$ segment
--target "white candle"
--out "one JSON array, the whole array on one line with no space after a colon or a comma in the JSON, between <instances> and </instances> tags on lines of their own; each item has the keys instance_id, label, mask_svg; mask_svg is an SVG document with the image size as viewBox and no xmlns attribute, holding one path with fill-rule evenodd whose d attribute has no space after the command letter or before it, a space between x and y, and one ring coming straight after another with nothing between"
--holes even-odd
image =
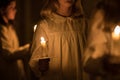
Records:
<instances>
[{"instance_id":1,"label":"white candle","mask_svg":"<svg viewBox=\"0 0 120 80\"><path fill-rule=\"evenodd\" d=\"M46 41L43 36L42 38L41 36L40 40L41 46L45 48L46 46Z\"/></svg>"},{"instance_id":2,"label":"white candle","mask_svg":"<svg viewBox=\"0 0 120 80\"><path fill-rule=\"evenodd\" d=\"M120 38L120 26L118 24L115 28L113 33L112 34L112 39L115 40L119 40Z\"/></svg>"}]
</instances>

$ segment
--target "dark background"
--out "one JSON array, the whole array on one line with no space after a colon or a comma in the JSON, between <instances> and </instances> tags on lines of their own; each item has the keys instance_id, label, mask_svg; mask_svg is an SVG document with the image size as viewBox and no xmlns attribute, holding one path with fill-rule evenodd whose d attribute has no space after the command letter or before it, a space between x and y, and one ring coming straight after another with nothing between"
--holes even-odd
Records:
<instances>
[{"instance_id":1,"label":"dark background","mask_svg":"<svg viewBox=\"0 0 120 80\"><path fill-rule=\"evenodd\" d=\"M40 16L39 16L42 5L44 5L45 0L17 0L17 8L16 23L16 28L20 42L21 46L22 45L26 43L30 43L32 42L33 32L33 28L35 24L36 24L39 19ZM82 3L86 17L89 18L90 16L90 14L95 6L95 4L99 1L101 0L82 0Z\"/></svg>"}]
</instances>

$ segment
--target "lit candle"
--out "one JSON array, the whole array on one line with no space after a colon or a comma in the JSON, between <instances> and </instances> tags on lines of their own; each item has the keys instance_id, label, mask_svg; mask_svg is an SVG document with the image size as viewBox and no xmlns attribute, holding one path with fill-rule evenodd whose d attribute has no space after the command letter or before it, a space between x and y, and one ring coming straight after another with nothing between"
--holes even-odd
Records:
<instances>
[{"instance_id":1,"label":"lit candle","mask_svg":"<svg viewBox=\"0 0 120 80\"><path fill-rule=\"evenodd\" d=\"M112 34L112 39L115 40L119 40L120 38L120 26L118 24L115 28L113 33Z\"/></svg>"},{"instance_id":2,"label":"lit candle","mask_svg":"<svg viewBox=\"0 0 120 80\"><path fill-rule=\"evenodd\" d=\"M120 26L118 24L114 29L114 31L112 33L112 37L111 50L111 56L116 56L120 56ZM116 58L117 57L115 57L115 58Z\"/></svg>"},{"instance_id":3,"label":"lit candle","mask_svg":"<svg viewBox=\"0 0 120 80\"><path fill-rule=\"evenodd\" d=\"M41 46L45 48L46 46L46 41L43 36L42 38L41 36L40 40Z\"/></svg>"},{"instance_id":4,"label":"lit candle","mask_svg":"<svg viewBox=\"0 0 120 80\"><path fill-rule=\"evenodd\" d=\"M41 37L40 39L40 43L42 48L43 53L42 51L43 54L42 55L44 58L47 57L47 43L44 37Z\"/></svg>"},{"instance_id":5,"label":"lit candle","mask_svg":"<svg viewBox=\"0 0 120 80\"><path fill-rule=\"evenodd\" d=\"M36 31L37 25L34 25L34 33Z\"/></svg>"}]
</instances>

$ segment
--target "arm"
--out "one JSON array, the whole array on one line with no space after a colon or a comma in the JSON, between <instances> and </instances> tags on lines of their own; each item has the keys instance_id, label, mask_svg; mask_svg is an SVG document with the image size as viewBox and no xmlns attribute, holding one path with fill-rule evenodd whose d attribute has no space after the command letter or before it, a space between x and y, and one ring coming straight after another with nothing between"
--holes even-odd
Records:
<instances>
[{"instance_id":1,"label":"arm","mask_svg":"<svg viewBox=\"0 0 120 80\"><path fill-rule=\"evenodd\" d=\"M22 59L26 57L27 56L29 56L29 44L28 44L24 46L23 46L15 51L13 52L12 52L7 49L2 49L0 50L1 54L0 54L2 58L6 59L4 60L13 61L18 59Z\"/></svg>"},{"instance_id":2,"label":"arm","mask_svg":"<svg viewBox=\"0 0 120 80\"><path fill-rule=\"evenodd\" d=\"M12 42L11 39L12 35L9 35L7 27L2 26L1 28L0 26L0 53L1 51L0 55L2 58L9 61L18 59L22 58L27 54L29 46L29 44L19 48L19 46L16 46L16 50L13 46L14 45L10 43Z\"/></svg>"},{"instance_id":3,"label":"arm","mask_svg":"<svg viewBox=\"0 0 120 80\"><path fill-rule=\"evenodd\" d=\"M33 37L33 41L32 45L31 50L32 55L30 61L29 60L29 64L31 68L31 69L35 75L35 76L39 78L41 75L41 71L40 73L38 62L40 58L43 58L42 50L40 42L40 37L44 37L47 41L47 38L46 33L42 27L44 27L48 26L46 22L47 21L43 21L39 23Z\"/></svg>"}]
</instances>

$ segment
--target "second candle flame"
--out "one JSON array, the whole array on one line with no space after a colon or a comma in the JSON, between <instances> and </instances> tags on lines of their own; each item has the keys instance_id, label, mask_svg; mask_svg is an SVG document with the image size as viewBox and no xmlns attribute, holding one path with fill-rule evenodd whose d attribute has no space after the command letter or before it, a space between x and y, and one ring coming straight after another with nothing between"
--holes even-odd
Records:
<instances>
[{"instance_id":1,"label":"second candle flame","mask_svg":"<svg viewBox=\"0 0 120 80\"><path fill-rule=\"evenodd\" d=\"M115 28L113 34L112 32L112 37L114 40L118 40L120 37L120 26L118 24Z\"/></svg>"}]
</instances>

